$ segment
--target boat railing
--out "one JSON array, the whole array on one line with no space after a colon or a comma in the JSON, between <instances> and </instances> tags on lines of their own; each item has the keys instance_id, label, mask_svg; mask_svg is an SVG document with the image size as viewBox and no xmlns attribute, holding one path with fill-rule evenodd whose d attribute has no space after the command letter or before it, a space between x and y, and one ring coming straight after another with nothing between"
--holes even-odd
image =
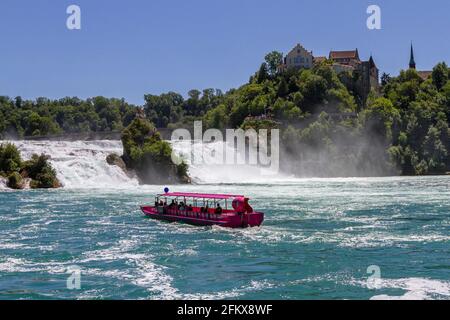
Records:
<instances>
[{"instance_id":1,"label":"boat railing","mask_svg":"<svg viewBox=\"0 0 450 320\"><path fill-rule=\"evenodd\" d=\"M231 213L233 210L223 210L222 213L216 213L213 209L209 209L208 212L201 212L200 208L195 207L190 210L186 208L175 208L168 206L157 206L157 210L158 214L164 214L183 217L202 219L215 220L219 219L222 214Z\"/></svg>"}]
</instances>

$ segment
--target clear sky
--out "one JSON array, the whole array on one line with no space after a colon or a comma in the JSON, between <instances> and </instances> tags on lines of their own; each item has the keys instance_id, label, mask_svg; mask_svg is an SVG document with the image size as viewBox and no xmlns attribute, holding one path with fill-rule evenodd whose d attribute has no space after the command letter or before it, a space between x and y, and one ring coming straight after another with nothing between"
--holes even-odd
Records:
<instances>
[{"instance_id":1,"label":"clear sky","mask_svg":"<svg viewBox=\"0 0 450 320\"><path fill-rule=\"evenodd\" d=\"M371 52L381 72L396 74L408 65L410 41L414 41L417 69L427 70L440 61L450 62L450 2L446 0L372 0L289 0L281 1L249 0L0 0L0 95L16 96L20 94L23 98L78 96L82 98L99 95L124 98L133 103L142 104L144 93L157 94L168 91L176 91L184 95L191 89L218 88L225 90L242 85L257 70L267 52L277 50L286 53L299 42L316 55L327 55L330 49L341 50L358 48L362 59L367 59ZM381 6L382 30L367 30L367 8L371 3ZM73 3L81 7L81 30L68 30L66 8Z\"/></svg>"}]
</instances>

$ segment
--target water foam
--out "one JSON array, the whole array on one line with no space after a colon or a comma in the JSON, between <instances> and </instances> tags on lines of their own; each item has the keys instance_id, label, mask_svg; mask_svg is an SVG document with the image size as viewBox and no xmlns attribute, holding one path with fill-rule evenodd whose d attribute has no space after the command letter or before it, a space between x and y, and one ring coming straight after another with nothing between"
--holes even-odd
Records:
<instances>
[{"instance_id":1,"label":"water foam","mask_svg":"<svg viewBox=\"0 0 450 320\"><path fill-rule=\"evenodd\" d=\"M172 141L172 146L177 155L185 159L189 166L189 173L195 183L251 183L284 182L298 180L290 176L277 172L272 172L267 169L257 165L249 164L244 155L236 152L231 144L221 141L201 144L190 141ZM231 154L235 154L235 164L225 164L226 156Z\"/></svg>"},{"instance_id":2,"label":"water foam","mask_svg":"<svg viewBox=\"0 0 450 320\"><path fill-rule=\"evenodd\" d=\"M450 282L438 280L422 278L406 278L402 279L380 279L377 284L377 289L400 289L406 291L403 295L399 296L381 295L376 295L371 298L371 300L418 300L441 299L450 299Z\"/></svg>"},{"instance_id":3,"label":"water foam","mask_svg":"<svg viewBox=\"0 0 450 320\"><path fill-rule=\"evenodd\" d=\"M129 178L119 167L107 165L106 158L110 153L122 154L122 145L121 141L76 141L72 142L66 141L14 141L13 143L18 147L21 152L24 159L30 159L33 154L45 154L51 157L50 162L57 172L57 176L65 188L75 189L82 188L123 188L137 186L138 184L137 180Z\"/></svg>"},{"instance_id":4,"label":"water foam","mask_svg":"<svg viewBox=\"0 0 450 320\"><path fill-rule=\"evenodd\" d=\"M122 154L123 150L121 141L113 141L99 140L97 141L12 141L20 150L24 159L30 159L33 154L45 154L51 157L50 162L57 172L57 176L64 188L73 189L108 188L119 188L123 189L134 188L139 185L137 180L129 178L118 166L111 166L106 163L106 158L110 153ZM270 173L265 169L255 165L245 164L237 164L231 165L214 163L222 156L233 151L232 147L225 142L203 143L203 149L200 145L194 144L193 152L197 155L203 155L201 164L189 163L189 173L195 183L200 184L207 183L264 183L269 182L273 183L294 181L299 180L286 175ZM190 158L191 142L176 141L172 143L175 152L179 155ZM6 181L0 180L0 190L6 190ZM237 153L236 157L242 160L243 155Z\"/></svg>"},{"instance_id":5,"label":"water foam","mask_svg":"<svg viewBox=\"0 0 450 320\"><path fill-rule=\"evenodd\" d=\"M0 190L4 190L8 189L7 186L7 180L5 178L1 177L0 178Z\"/></svg>"},{"instance_id":6,"label":"water foam","mask_svg":"<svg viewBox=\"0 0 450 320\"><path fill-rule=\"evenodd\" d=\"M372 291L397 290L403 291L403 294L397 296L385 294L380 294L370 297L370 300L446 300L450 299L450 281L434 279L414 277L393 279L389 278L383 278L372 280L364 279L364 280L355 278L350 275L343 273L328 273L323 275L311 277L291 282L289 284L301 284L311 282L318 282L327 281L342 285L347 285L360 287L369 289Z\"/></svg>"}]
</instances>

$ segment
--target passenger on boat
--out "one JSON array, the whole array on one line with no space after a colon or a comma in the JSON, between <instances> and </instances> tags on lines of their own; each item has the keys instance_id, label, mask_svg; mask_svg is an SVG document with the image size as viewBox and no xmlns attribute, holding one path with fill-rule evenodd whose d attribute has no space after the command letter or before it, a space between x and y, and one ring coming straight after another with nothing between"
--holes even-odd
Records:
<instances>
[{"instance_id":1,"label":"passenger on boat","mask_svg":"<svg viewBox=\"0 0 450 320\"><path fill-rule=\"evenodd\" d=\"M192 212L193 212L193 208L191 204L189 204L187 208L187 211Z\"/></svg>"},{"instance_id":2,"label":"passenger on boat","mask_svg":"<svg viewBox=\"0 0 450 320\"><path fill-rule=\"evenodd\" d=\"M221 206L220 207L220 203L218 203L216 208L215 211L216 214L222 214L223 210Z\"/></svg>"},{"instance_id":3,"label":"passenger on boat","mask_svg":"<svg viewBox=\"0 0 450 320\"><path fill-rule=\"evenodd\" d=\"M170 203L169 208L172 208L177 206L176 202L174 201L176 200L172 200L171 205Z\"/></svg>"}]
</instances>

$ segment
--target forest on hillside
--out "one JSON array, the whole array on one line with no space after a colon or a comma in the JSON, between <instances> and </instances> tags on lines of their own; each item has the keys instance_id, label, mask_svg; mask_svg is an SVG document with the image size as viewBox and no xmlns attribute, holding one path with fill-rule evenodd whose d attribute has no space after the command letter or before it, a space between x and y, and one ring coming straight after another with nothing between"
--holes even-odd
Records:
<instances>
[{"instance_id":1,"label":"forest on hillside","mask_svg":"<svg viewBox=\"0 0 450 320\"><path fill-rule=\"evenodd\" d=\"M325 61L308 70L291 70L281 73L276 70L280 57L276 51L266 55L265 61L246 84L225 93L217 89L190 90L186 98L174 91L158 95L146 94L144 106L136 106L128 103L123 99L96 97L84 100L75 97L56 100L41 98L32 101L19 98L0 97L0 136L4 139L43 136L64 133L121 131L131 124L138 114L151 122L158 128L193 127L193 120L203 120L203 128L277 128L281 130L282 153L280 159L283 170L303 176L356 176L402 174L409 175L444 174L450 170L449 152L450 86L450 72L445 62L435 65L431 77L424 81L414 69L401 71L398 77L382 76L380 92L372 92L366 102L359 96L356 89L357 77L349 72L335 73L329 61Z\"/></svg>"}]
</instances>

